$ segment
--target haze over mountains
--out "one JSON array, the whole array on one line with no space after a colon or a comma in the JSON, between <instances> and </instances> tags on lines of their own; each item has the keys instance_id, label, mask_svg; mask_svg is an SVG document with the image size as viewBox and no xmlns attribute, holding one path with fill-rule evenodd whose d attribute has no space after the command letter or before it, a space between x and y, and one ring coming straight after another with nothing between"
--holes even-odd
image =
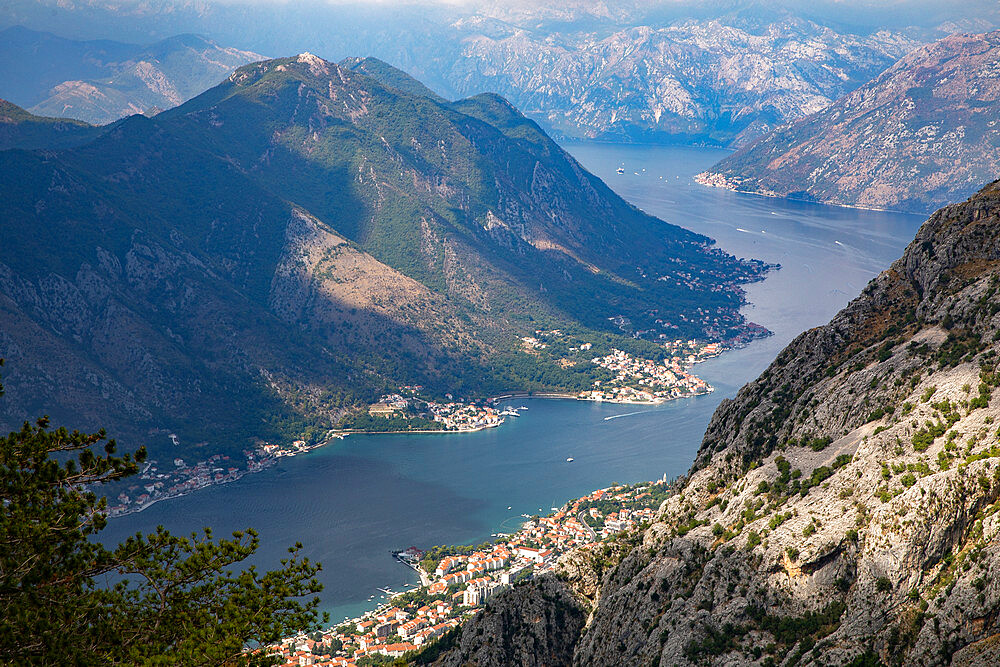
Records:
<instances>
[{"instance_id":1,"label":"haze over mountains","mask_svg":"<svg viewBox=\"0 0 1000 667\"><path fill-rule=\"evenodd\" d=\"M996 114L1000 101L1000 31L974 35L953 35L914 51L878 77L819 112L780 129L727 158L700 177L704 182L749 192L810 199L821 202L912 211L926 212L967 196L1000 173L1000 131Z\"/></svg>"},{"instance_id":2,"label":"haze over mountains","mask_svg":"<svg viewBox=\"0 0 1000 667\"><path fill-rule=\"evenodd\" d=\"M95 2L57 5L14 0L0 19L27 25L69 26L97 33L105 21L133 39L145 41L183 32L205 33L224 44L265 53L311 51L333 61L359 54L374 55L409 72L443 96L453 100L485 91L501 93L555 136L632 142L687 143L740 146L777 126L816 111L870 79L917 46L955 31L990 29L990 11L968 12L962 19L938 12L901 12L897 20L884 11L859 12L857 20L847 20L830 9L792 10L784 6L750 2L690 3L473 3L456 7L434 3L394 3L391 12L380 5L349 6L300 3L293 5L168 2L158 6ZM53 116L52 106L37 111Z\"/></svg>"},{"instance_id":3,"label":"haze over mountains","mask_svg":"<svg viewBox=\"0 0 1000 667\"><path fill-rule=\"evenodd\" d=\"M241 67L228 80L181 106L151 118L136 116L99 130L99 137L61 152L0 151L0 213L5 241L0 248L0 301L5 325L0 333L10 400L3 403L5 427L42 411L93 428L105 425L124 438L158 445L174 432L187 454L265 439L320 433L346 410L404 384L422 384L431 392L482 395L503 389L561 386L572 371L525 366L513 353L523 336L541 325L583 327L609 332L646 330L649 338L699 335L718 339L752 334L741 314L741 283L758 278L767 267L714 250L709 239L647 216L615 195L502 98L490 94L442 104L404 74L374 60L351 60L345 68L305 54ZM50 123L20 113L14 121L63 140Z\"/></svg>"},{"instance_id":4,"label":"haze over mountains","mask_svg":"<svg viewBox=\"0 0 1000 667\"><path fill-rule=\"evenodd\" d=\"M40 116L75 118L93 124L105 124L129 115L155 112L176 106L214 85L240 65L263 59L259 54L221 46L206 38L194 35L179 35L145 46L106 40L79 41L15 26L0 32L0 96Z\"/></svg>"},{"instance_id":5,"label":"haze over mountains","mask_svg":"<svg viewBox=\"0 0 1000 667\"><path fill-rule=\"evenodd\" d=\"M432 80L439 80L460 93L484 89L500 91L561 136L615 141L741 143L771 129L774 125L818 110L840 95L867 80L919 43L896 33L882 32L866 37L840 34L808 21L786 19L763 25L750 25L729 17L719 20L685 21L666 27L640 26L618 30L548 33L529 30L496 20L472 18L451 25L458 48L457 58L445 58L425 69Z\"/></svg>"}]
</instances>

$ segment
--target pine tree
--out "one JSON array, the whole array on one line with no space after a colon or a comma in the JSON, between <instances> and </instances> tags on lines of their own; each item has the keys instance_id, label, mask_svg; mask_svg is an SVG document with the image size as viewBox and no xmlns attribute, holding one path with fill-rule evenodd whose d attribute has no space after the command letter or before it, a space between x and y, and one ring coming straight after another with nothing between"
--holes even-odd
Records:
<instances>
[{"instance_id":1,"label":"pine tree","mask_svg":"<svg viewBox=\"0 0 1000 667\"><path fill-rule=\"evenodd\" d=\"M259 546L258 535L251 529L233 534L231 539L214 539L210 529L189 538L174 536L160 526L153 534L138 534L109 549L94 538L106 525L106 500L95 492L102 484L135 474L145 458L145 450L117 457L115 443L102 432L86 434L61 428L50 429L47 417L0 438L0 662L5 664L156 665L254 665L271 663L265 654L247 650L296 633L317 629L319 582L314 578L321 567L300 555L301 543L291 548L280 569L261 574L253 567L234 572L231 568L249 558Z\"/></svg>"}]
</instances>

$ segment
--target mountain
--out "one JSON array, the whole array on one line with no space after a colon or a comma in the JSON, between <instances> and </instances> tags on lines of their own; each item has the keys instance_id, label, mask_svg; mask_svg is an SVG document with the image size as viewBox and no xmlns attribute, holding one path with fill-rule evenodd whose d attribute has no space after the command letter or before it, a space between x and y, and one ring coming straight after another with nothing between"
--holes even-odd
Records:
<instances>
[{"instance_id":1,"label":"mountain","mask_svg":"<svg viewBox=\"0 0 1000 667\"><path fill-rule=\"evenodd\" d=\"M914 20L944 15L952 22L945 26L913 28L889 10L859 11L848 21L843 11L756 2L521 2L405 3L354 5L227 3L171 2L164 6L115 2L59 3L54 0L10 0L0 19L75 34L124 34L141 41L173 33L195 32L266 54L308 50L335 61L360 52L375 57L415 76L440 95L452 99L489 91L503 95L551 134L572 139L741 146L778 126L819 110L878 74L911 50L950 31L988 23L981 8L965 7L961 16L935 8L906 13ZM7 92L6 97L29 108L34 104ZM56 108L31 109L47 115L59 115ZM80 75L59 79L94 80L97 75Z\"/></svg>"},{"instance_id":2,"label":"mountain","mask_svg":"<svg viewBox=\"0 0 1000 667\"><path fill-rule=\"evenodd\" d=\"M0 220L4 241L0 246L0 355L7 358L3 423L6 428L43 411L92 429L103 425L124 439L195 456L262 440L316 437L343 414L403 385L423 385L433 395L481 396L508 389L570 386L584 376L521 352L521 337L543 327L596 332L650 353L660 348L631 336L729 338L757 335L741 314L742 283L760 278L767 266L725 255L706 238L646 215L614 194L505 100L490 94L442 104L393 72L393 87L308 54L242 66L218 87L152 118L133 116L113 125L87 144L60 151L0 151Z\"/></svg>"},{"instance_id":3,"label":"mountain","mask_svg":"<svg viewBox=\"0 0 1000 667\"><path fill-rule=\"evenodd\" d=\"M38 117L5 100L0 99L0 150L15 148L29 149L66 147L85 143L100 134L102 130L83 122L70 119Z\"/></svg>"},{"instance_id":4,"label":"mountain","mask_svg":"<svg viewBox=\"0 0 1000 667\"><path fill-rule=\"evenodd\" d=\"M383 61L373 57L354 57L345 59L339 63L341 67L355 71L375 79L384 85L410 94L428 98L436 102L442 103L448 101L429 88L401 70Z\"/></svg>"},{"instance_id":5,"label":"mountain","mask_svg":"<svg viewBox=\"0 0 1000 667\"><path fill-rule=\"evenodd\" d=\"M865 36L843 34L810 21L784 16L759 25L729 16L715 19L688 19L664 25L607 26L550 33L483 17L466 18L451 25L459 49L456 57L439 59L412 70L432 80L440 80L459 94L492 89L506 96L549 129L565 137L618 141L740 144L786 122L817 111L883 70L919 43L901 34L884 31Z\"/></svg>"},{"instance_id":6,"label":"mountain","mask_svg":"<svg viewBox=\"0 0 1000 667\"><path fill-rule=\"evenodd\" d=\"M132 114L151 113L178 105L212 86L239 66L262 58L259 54L221 46L210 40L196 35L178 35L147 46L128 44L107 40L77 41L16 26L0 32L0 95L40 115L75 118L94 124L105 124Z\"/></svg>"},{"instance_id":7,"label":"mountain","mask_svg":"<svg viewBox=\"0 0 1000 667\"><path fill-rule=\"evenodd\" d=\"M819 112L777 130L720 162L698 179L703 183L751 192L857 206L925 212L968 195L1000 173L1000 133L995 120L1000 98L1000 30L983 34L952 35L909 54L878 77Z\"/></svg>"},{"instance_id":8,"label":"mountain","mask_svg":"<svg viewBox=\"0 0 1000 667\"><path fill-rule=\"evenodd\" d=\"M546 664L611 664L988 665L996 662L1000 632L1000 587L994 573L1000 564L1000 444L998 438L1000 373L1000 180L963 203L940 209L923 225L900 259L878 276L828 324L803 333L778 355L769 368L716 409L693 467L648 527L562 556L557 573L496 598L453 639L440 664L501 665L528 652L547 656Z\"/></svg>"}]
</instances>

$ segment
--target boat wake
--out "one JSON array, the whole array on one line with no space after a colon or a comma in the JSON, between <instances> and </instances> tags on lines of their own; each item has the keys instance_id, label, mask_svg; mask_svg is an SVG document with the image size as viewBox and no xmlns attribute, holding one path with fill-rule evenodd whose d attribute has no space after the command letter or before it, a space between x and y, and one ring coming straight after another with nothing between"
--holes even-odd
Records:
<instances>
[{"instance_id":1,"label":"boat wake","mask_svg":"<svg viewBox=\"0 0 1000 667\"><path fill-rule=\"evenodd\" d=\"M639 411L614 415L603 418L604 421L607 421L623 417L631 416L635 415L644 414L651 411L647 410L642 410L644 411Z\"/></svg>"}]
</instances>

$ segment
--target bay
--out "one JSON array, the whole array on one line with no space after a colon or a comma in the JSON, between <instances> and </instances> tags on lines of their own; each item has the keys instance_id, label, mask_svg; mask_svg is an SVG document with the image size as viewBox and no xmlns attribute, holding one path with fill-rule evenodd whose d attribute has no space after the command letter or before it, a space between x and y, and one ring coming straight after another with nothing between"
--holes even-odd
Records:
<instances>
[{"instance_id":1,"label":"bay","mask_svg":"<svg viewBox=\"0 0 1000 667\"><path fill-rule=\"evenodd\" d=\"M232 483L156 504L142 512L112 521L102 537L108 542L161 525L183 534L211 525L219 536L251 526L259 530L262 545L253 562L263 568L276 566L287 547L301 540L306 556L324 563L322 605L334 621L363 612L381 599L380 588L399 590L416 580L413 572L391 559L390 549L480 541L517 528L521 514L544 513L568 500L615 482L635 482L682 475L692 462L707 424L718 403L760 373L796 334L823 323L901 253L923 219L919 216L858 210L744 195L697 185L690 179L726 154L716 149L567 144L569 152L631 203L660 218L714 238L728 252L783 265L763 282L748 286L746 316L773 331L775 335L699 365L693 371L717 388L712 394L647 408L573 401L516 399L510 405L529 408L501 427L472 434L442 434L353 436Z\"/></svg>"}]
</instances>

